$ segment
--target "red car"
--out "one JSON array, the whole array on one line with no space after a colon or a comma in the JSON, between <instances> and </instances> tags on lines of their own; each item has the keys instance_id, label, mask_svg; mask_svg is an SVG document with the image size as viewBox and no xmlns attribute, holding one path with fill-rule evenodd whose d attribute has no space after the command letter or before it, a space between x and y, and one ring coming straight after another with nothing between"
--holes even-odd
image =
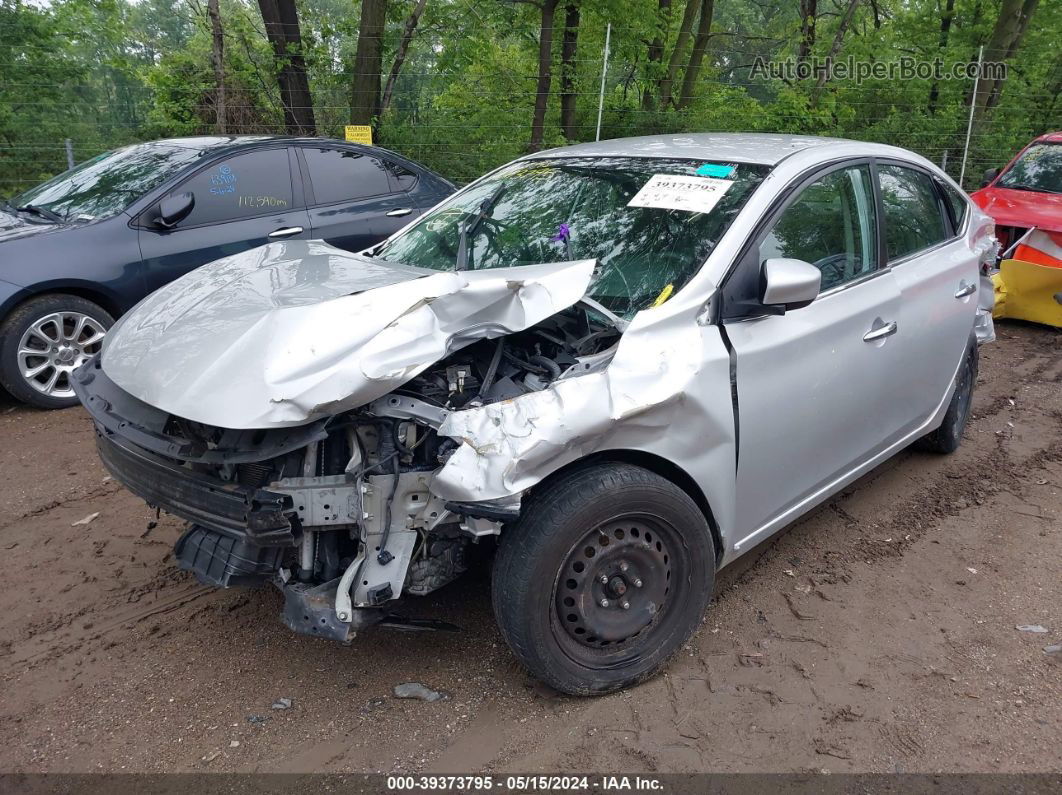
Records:
<instances>
[{"instance_id":1,"label":"red car","mask_svg":"<svg viewBox=\"0 0 1062 795\"><path fill-rule=\"evenodd\" d=\"M986 171L982 188L971 194L972 200L996 221L996 234L1000 241L1005 260L1019 244L1023 246L1023 256L1017 258L1043 265L1062 266L1062 132L1052 132L1039 137L1026 146L1005 168Z\"/></svg>"}]
</instances>

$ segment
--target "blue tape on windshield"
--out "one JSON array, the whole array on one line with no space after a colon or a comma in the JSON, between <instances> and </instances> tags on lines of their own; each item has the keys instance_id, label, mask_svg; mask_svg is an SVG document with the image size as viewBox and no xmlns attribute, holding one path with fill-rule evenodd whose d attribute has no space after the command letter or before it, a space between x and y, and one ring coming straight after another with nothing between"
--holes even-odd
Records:
<instances>
[{"instance_id":1,"label":"blue tape on windshield","mask_svg":"<svg viewBox=\"0 0 1062 795\"><path fill-rule=\"evenodd\" d=\"M735 170L734 166L715 164L703 164L694 172L698 176L722 178L729 178Z\"/></svg>"}]
</instances>

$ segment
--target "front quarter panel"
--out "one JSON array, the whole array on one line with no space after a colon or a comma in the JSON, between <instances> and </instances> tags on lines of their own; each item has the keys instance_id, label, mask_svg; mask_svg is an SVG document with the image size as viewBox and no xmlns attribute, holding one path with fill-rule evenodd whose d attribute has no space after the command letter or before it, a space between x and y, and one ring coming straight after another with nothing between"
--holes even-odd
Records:
<instances>
[{"instance_id":1,"label":"front quarter panel","mask_svg":"<svg viewBox=\"0 0 1062 795\"><path fill-rule=\"evenodd\" d=\"M105 220L71 227L46 235L23 238L0 244L0 279L24 287L29 295L74 288L101 298L109 310L123 312L137 302L145 292L140 252L135 230L129 229L127 216L121 214Z\"/></svg>"},{"instance_id":2,"label":"front quarter panel","mask_svg":"<svg viewBox=\"0 0 1062 795\"><path fill-rule=\"evenodd\" d=\"M499 403L449 414L439 432L462 443L436 475L430 489L444 499L463 502L503 499L535 486L554 472L589 455L614 451L638 451L665 459L689 475L700 486L727 553L732 536L735 463L734 420L729 377L729 356L717 326L700 326L692 307L672 314L652 309L638 315L624 334L612 362L598 371L561 379L544 390Z\"/></svg>"},{"instance_id":3,"label":"front quarter panel","mask_svg":"<svg viewBox=\"0 0 1062 795\"><path fill-rule=\"evenodd\" d=\"M12 308L30 295L29 291L22 287L2 280L0 280L0 318L6 317Z\"/></svg>"}]
</instances>

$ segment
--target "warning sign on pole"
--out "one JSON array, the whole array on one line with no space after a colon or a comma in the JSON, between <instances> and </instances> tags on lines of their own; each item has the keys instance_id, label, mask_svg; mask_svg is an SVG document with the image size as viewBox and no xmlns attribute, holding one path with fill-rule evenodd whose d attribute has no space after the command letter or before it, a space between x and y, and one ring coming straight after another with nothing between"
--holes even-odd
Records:
<instances>
[{"instance_id":1,"label":"warning sign on pole","mask_svg":"<svg viewBox=\"0 0 1062 795\"><path fill-rule=\"evenodd\" d=\"M352 142L372 146L372 130L370 126L366 125L345 125L345 141Z\"/></svg>"}]
</instances>

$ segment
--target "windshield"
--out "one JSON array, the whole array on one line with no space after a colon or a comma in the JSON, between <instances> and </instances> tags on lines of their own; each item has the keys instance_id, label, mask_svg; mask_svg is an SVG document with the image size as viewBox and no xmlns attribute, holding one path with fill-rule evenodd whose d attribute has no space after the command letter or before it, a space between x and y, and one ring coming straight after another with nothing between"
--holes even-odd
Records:
<instances>
[{"instance_id":1,"label":"windshield","mask_svg":"<svg viewBox=\"0 0 1062 795\"><path fill-rule=\"evenodd\" d=\"M31 206L56 214L64 220L92 220L112 216L120 212L140 196L158 186L200 156L204 149L172 144L155 143L132 146L102 154L12 199L7 203L16 208Z\"/></svg>"},{"instance_id":2,"label":"windshield","mask_svg":"<svg viewBox=\"0 0 1062 795\"><path fill-rule=\"evenodd\" d=\"M1052 193L1062 193L1062 144L1040 143L1029 146L1007 171L997 181L996 186L1010 188Z\"/></svg>"},{"instance_id":3,"label":"windshield","mask_svg":"<svg viewBox=\"0 0 1062 795\"><path fill-rule=\"evenodd\" d=\"M613 157L539 159L515 163L462 191L371 253L381 259L438 270L483 269L596 258L599 265L588 295L610 310L624 317L666 300L696 273L756 186L770 171L767 166L684 160Z\"/></svg>"}]
</instances>

